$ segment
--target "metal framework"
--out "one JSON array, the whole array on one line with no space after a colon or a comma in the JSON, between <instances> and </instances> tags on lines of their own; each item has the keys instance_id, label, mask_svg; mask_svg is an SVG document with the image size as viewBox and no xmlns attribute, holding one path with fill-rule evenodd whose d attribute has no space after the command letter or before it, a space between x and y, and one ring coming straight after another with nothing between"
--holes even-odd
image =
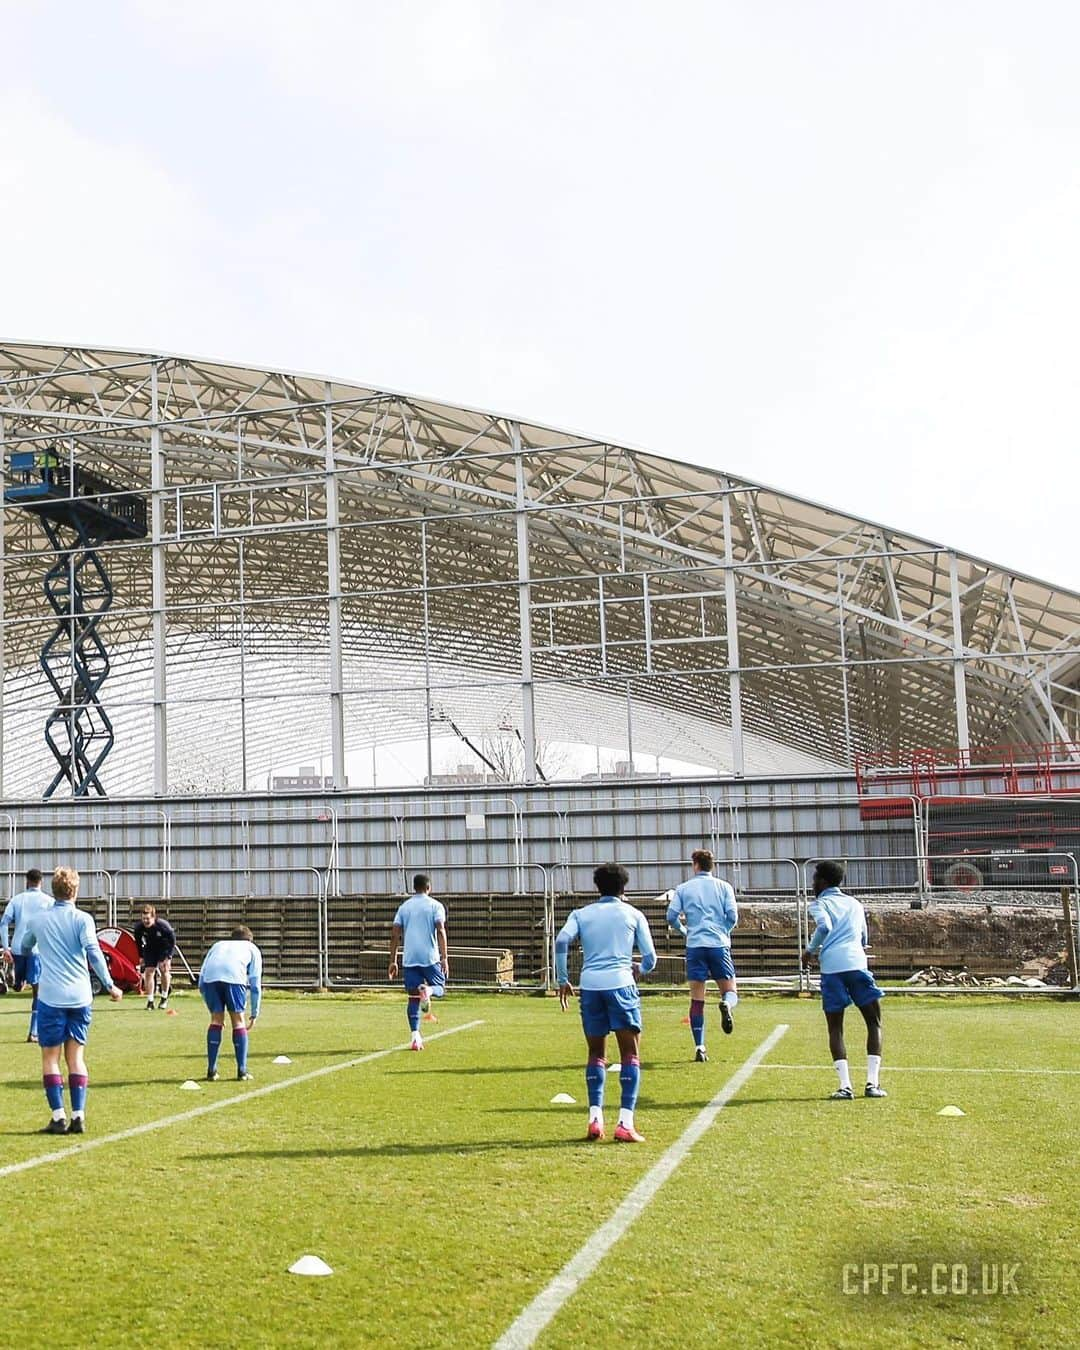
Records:
<instances>
[{"instance_id":1,"label":"metal framework","mask_svg":"<svg viewBox=\"0 0 1080 1350\"><path fill-rule=\"evenodd\" d=\"M679 759L736 776L852 767L859 756L905 759L918 746L1080 741L1080 596L993 564L700 465L488 413L319 378L165 355L27 344L0 346L0 434L5 456L46 449L80 472L146 498L149 537L111 541L99 549L115 594L98 630L114 657L105 706L117 733L105 786L112 795L262 788L271 765L326 755L334 785L344 787L347 753L409 739L433 742L455 726L476 742L508 730L523 747L522 780L536 782L538 746L559 740ZM45 599L42 526L22 509L4 505L0 794L33 796L43 791L42 732L49 695L36 657L55 618Z\"/></svg>"}]
</instances>

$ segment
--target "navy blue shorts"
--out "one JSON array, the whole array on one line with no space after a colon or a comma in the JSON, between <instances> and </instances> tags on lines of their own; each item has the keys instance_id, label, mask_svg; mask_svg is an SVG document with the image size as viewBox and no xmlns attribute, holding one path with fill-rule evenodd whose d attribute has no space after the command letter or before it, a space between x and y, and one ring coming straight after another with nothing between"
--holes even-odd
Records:
<instances>
[{"instance_id":1,"label":"navy blue shorts","mask_svg":"<svg viewBox=\"0 0 1080 1350\"><path fill-rule=\"evenodd\" d=\"M735 971L730 948L717 946L700 946L686 948L686 960L687 980L692 981L706 981L710 978L716 981L735 979Z\"/></svg>"},{"instance_id":2,"label":"navy blue shorts","mask_svg":"<svg viewBox=\"0 0 1080 1350\"><path fill-rule=\"evenodd\" d=\"M200 985L200 991L211 1014L220 1014L226 1011L237 1013L245 1012L248 988L242 984L237 984L221 981L212 981Z\"/></svg>"},{"instance_id":3,"label":"navy blue shorts","mask_svg":"<svg viewBox=\"0 0 1080 1350\"><path fill-rule=\"evenodd\" d=\"M583 1028L586 1036L605 1036L611 1032L624 1029L630 1029L640 1032L642 1027L639 990L635 984L619 988L599 990L579 989L579 1000Z\"/></svg>"},{"instance_id":4,"label":"navy blue shorts","mask_svg":"<svg viewBox=\"0 0 1080 1350\"><path fill-rule=\"evenodd\" d=\"M21 988L24 984L37 985L40 980L40 960L36 952L32 952L28 954L14 954L14 980L16 989Z\"/></svg>"},{"instance_id":5,"label":"navy blue shorts","mask_svg":"<svg viewBox=\"0 0 1080 1350\"><path fill-rule=\"evenodd\" d=\"M868 970L853 970L849 971L821 974L820 982L823 1010L827 1013L840 1012L853 1003L860 1009L884 997L884 991L879 988Z\"/></svg>"},{"instance_id":6,"label":"navy blue shorts","mask_svg":"<svg viewBox=\"0 0 1080 1350\"><path fill-rule=\"evenodd\" d=\"M403 967L402 972L404 987L409 994L415 994L425 984L433 997L443 997L446 982L441 966L437 964L430 965L412 965Z\"/></svg>"},{"instance_id":7,"label":"navy blue shorts","mask_svg":"<svg viewBox=\"0 0 1080 1350\"><path fill-rule=\"evenodd\" d=\"M86 1044L92 1016L92 1009L90 1005L74 1007L54 1007L39 1000L37 1033L40 1046L44 1048L58 1047L70 1039L82 1044Z\"/></svg>"}]
</instances>

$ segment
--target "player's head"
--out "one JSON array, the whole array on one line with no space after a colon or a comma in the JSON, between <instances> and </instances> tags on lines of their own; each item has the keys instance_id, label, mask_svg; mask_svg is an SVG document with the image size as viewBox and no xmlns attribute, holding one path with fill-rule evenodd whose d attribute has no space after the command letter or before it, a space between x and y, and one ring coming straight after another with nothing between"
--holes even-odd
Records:
<instances>
[{"instance_id":1,"label":"player's head","mask_svg":"<svg viewBox=\"0 0 1080 1350\"><path fill-rule=\"evenodd\" d=\"M54 897L59 900L74 900L77 894L80 879L79 874L73 867L59 866L54 871L51 884Z\"/></svg>"},{"instance_id":2,"label":"player's head","mask_svg":"<svg viewBox=\"0 0 1080 1350\"><path fill-rule=\"evenodd\" d=\"M248 927L241 925L237 925L231 932L230 936L232 940L254 941L252 932Z\"/></svg>"},{"instance_id":3,"label":"player's head","mask_svg":"<svg viewBox=\"0 0 1080 1350\"><path fill-rule=\"evenodd\" d=\"M831 861L822 861L816 865L813 877L813 888L816 896L826 889L840 886L843 882L845 875L845 869L842 863Z\"/></svg>"},{"instance_id":4,"label":"player's head","mask_svg":"<svg viewBox=\"0 0 1080 1350\"><path fill-rule=\"evenodd\" d=\"M619 864L612 862L600 865L594 871L593 880L599 894L603 896L621 896L624 892L629 880L629 874L626 868Z\"/></svg>"},{"instance_id":5,"label":"player's head","mask_svg":"<svg viewBox=\"0 0 1080 1350\"><path fill-rule=\"evenodd\" d=\"M42 879L42 872L36 868L29 868L26 873L26 881L29 888L40 886Z\"/></svg>"},{"instance_id":6,"label":"player's head","mask_svg":"<svg viewBox=\"0 0 1080 1350\"><path fill-rule=\"evenodd\" d=\"M698 872L707 873L712 871L714 864L714 856L710 850L704 849L698 849L693 851L691 856L692 864Z\"/></svg>"},{"instance_id":7,"label":"player's head","mask_svg":"<svg viewBox=\"0 0 1080 1350\"><path fill-rule=\"evenodd\" d=\"M156 907L151 904L144 904L141 908L140 914L143 922L148 925L153 924L156 919Z\"/></svg>"},{"instance_id":8,"label":"player's head","mask_svg":"<svg viewBox=\"0 0 1080 1350\"><path fill-rule=\"evenodd\" d=\"M429 892L432 884L431 879L428 875L422 873L418 873L413 876L413 885L414 893L419 894L423 894Z\"/></svg>"}]
</instances>

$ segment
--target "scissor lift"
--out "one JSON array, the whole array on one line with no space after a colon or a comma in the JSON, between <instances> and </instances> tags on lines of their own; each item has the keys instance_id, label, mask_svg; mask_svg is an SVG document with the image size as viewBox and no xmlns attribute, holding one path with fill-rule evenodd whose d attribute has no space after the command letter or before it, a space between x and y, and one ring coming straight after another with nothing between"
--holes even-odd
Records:
<instances>
[{"instance_id":1,"label":"scissor lift","mask_svg":"<svg viewBox=\"0 0 1080 1350\"><path fill-rule=\"evenodd\" d=\"M112 604L113 590L105 564L98 551L106 542L146 537L146 499L141 495L123 492L100 477L64 459L52 449L11 453L4 503L21 507L38 516L55 560L44 578L44 592L57 618L56 627L42 646L40 663L58 701L45 723L44 736L59 767L43 794L48 799L64 781L69 782L72 796L106 795L99 772L115 741L112 724L98 696L111 667L100 624Z\"/></svg>"}]
</instances>

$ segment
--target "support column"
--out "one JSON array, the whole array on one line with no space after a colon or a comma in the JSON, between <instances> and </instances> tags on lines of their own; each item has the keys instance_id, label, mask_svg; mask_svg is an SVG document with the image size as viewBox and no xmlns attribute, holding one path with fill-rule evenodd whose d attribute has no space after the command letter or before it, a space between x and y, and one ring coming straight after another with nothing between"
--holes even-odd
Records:
<instances>
[{"instance_id":1,"label":"support column","mask_svg":"<svg viewBox=\"0 0 1080 1350\"><path fill-rule=\"evenodd\" d=\"M6 631L5 602L6 576L6 549L5 545L6 523L6 507L3 503L6 486L6 460L4 419L0 416L0 800L5 796L5 773L4 762L6 749L4 734L5 707L4 694Z\"/></svg>"},{"instance_id":2,"label":"support column","mask_svg":"<svg viewBox=\"0 0 1080 1350\"><path fill-rule=\"evenodd\" d=\"M340 563L340 537L339 492L334 460L332 393L330 385L325 385L325 454L327 533L327 561L329 613L330 705L330 723L333 790L340 791L346 787L342 639L342 609Z\"/></svg>"},{"instance_id":3,"label":"support column","mask_svg":"<svg viewBox=\"0 0 1080 1350\"><path fill-rule=\"evenodd\" d=\"M738 632L738 622L730 498L730 483L725 479L723 483L722 514L724 537L724 577L725 619L731 731L732 771L736 778L744 778L745 770L741 697L741 677Z\"/></svg>"},{"instance_id":4,"label":"support column","mask_svg":"<svg viewBox=\"0 0 1080 1350\"><path fill-rule=\"evenodd\" d=\"M537 782L534 690L532 670L530 593L530 572L525 467L522 451L520 426L513 422L510 427L513 452L515 456L516 494L516 521L521 669L522 715L523 719L522 738L525 757L524 776L527 783Z\"/></svg>"},{"instance_id":5,"label":"support column","mask_svg":"<svg viewBox=\"0 0 1080 1350\"><path fill-rule=\"evenodd\" d=\"M965 667L957 554L949 553L949 572L953 638L953 669L958 749L964 753L970 749Z\"/></svg>"},{"instance_id":6,"label":"support column","mask_svg":"<svg viewBox=\"0 0 1080 1350\"><path fill-rule=\"evenodd\" d=\"M165 467L159 415L158 368L156 361L151 367L151 426L150 430L151 476L152 655L153 673L153 792L156 797L168 795L167 679L166 644L166 585L164 527Z\"/></svg>"}]
</instances>

